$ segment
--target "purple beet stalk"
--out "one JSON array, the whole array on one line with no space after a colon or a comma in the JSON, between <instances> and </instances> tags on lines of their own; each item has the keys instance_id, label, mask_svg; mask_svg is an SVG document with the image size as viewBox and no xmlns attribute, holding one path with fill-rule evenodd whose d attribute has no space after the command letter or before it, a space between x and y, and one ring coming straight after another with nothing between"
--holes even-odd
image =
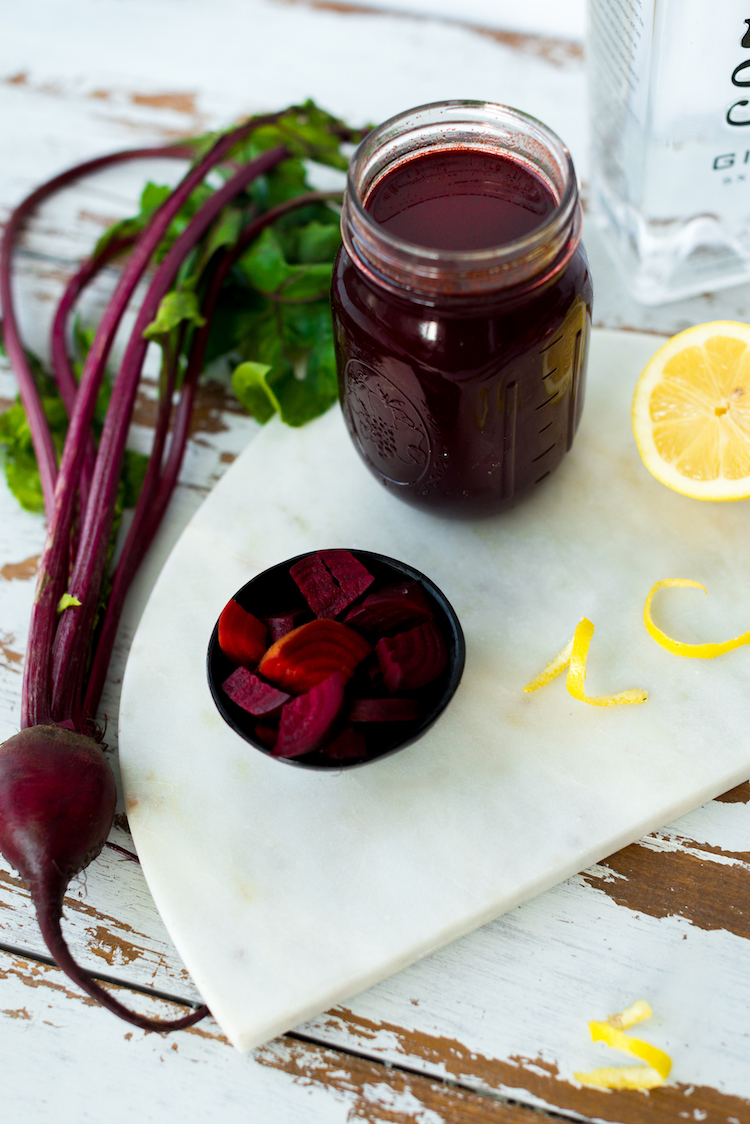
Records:
<instances>
[{"instance_id":1,"label":"purple beet stalk","mask_svg":"<svg viewBox=\"0 0 750 1124\"><path fill-rule=\"evenodd\" d=\"M236 245L222 256L211 278L201 305L201 314L207 322L196 330L191 347L179 402L176 411L167 461L161 473L161 459L152 455L142 489L114 576L103 624L92 660L83 707L83 714L93 719L99 703L127 590L134 575L154 537L168 504L177 481L189 432L189 425L198 377L202 370L212 317L221 289L232 266L264 229L292 210L330 199L340 199L340 193L312 192L283 202L257 218L246 227Z\"/></svg>"},{"instance_id":2,"label":"purple beet stalk","mask_svg":"<svg viewBox=\"0 0 750 1124\"><path fill-rule=\"evenodd\" d=\"M97 158L73 167L41 185L14 210L7 222L0 252L0 304L3 310L3 339L7 354L18 383L22 402L28 418L40 473L47 517L51 521L54 509L53 501L57 468L56 454L34 379L19 333L12 290L12 257L16 242L28 217L43 201L75 180L114 164L135 159L160 156L189 158L194 154L188 146L131 149Z\"/></svg>"},{"instance_id":3,"label":"purple beet stalk","mask_svg":"<svg viewBox=\"0 0 750 1124\"><path fill-rule=\"evenodd\" d=\"M205 202L173 245L158 268L139 310L114 386L101 438L78 550L67 591L81 603L75 611L64 613L57 631L52 658L52 718L57 722L71 719L77 728L81 720L81 695L86 658L103 575L129 423L148 342L144 337L145 330L156 316L161 301L169 290L186 256L205 233L223 208L252 181L289 155L283 146L277 146L244 166ZM71 425L72 429L79 412L78 404L85 394L82 385Z\"/></svg>"},{"instance_id":4,"label":"purple beet stalk","mask_svg":"<svg viewBox=\"0 0 750 1124\"><path fill-rule=\"evenodd\" d=\"M57 605L67 586L68 545L76 507L77 490L99 388L114 337L135 288L171 222L192 191L237 142L258 125L278 119L278 114L249 122L221 138L208 154L188 173L165 203L157 210L139 239L101 322L86 360L64 448L52 504L46 495L49 533L41 559L35 602L32 613L22 696L22 723L24 727L52 720L52 684L50 655L57 622ZM162 154L160 148L108 156L71 170L41 188L20 205L9 222L0 260L0 292L4 313L4 335L12 341L8 353L20 380L39 407L28 414L33 433L50 435L17 332L10 285L10 260L13 241L27 215L42 198L87 172L135 156ZM120 423L127 429L129 416ZM34 445L44 443L40 436Z\"/></svg>"}]
</instances>

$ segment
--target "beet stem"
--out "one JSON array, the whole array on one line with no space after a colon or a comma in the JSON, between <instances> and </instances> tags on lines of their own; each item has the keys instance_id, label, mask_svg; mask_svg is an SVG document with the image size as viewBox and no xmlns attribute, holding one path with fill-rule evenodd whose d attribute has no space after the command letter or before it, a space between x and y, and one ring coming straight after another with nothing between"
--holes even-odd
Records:
<instances>
[{"instance_id":1,"label":"beet stem","mask_svg":"<svg viewBox=\"0 0 750 1124\"><path fill-rule=\"evenodd\" d=\"M340 193L312 192L283 202L254 220L246 227L236 245L222 256L210 281L201 305L201 313L207 322L196 331L192 344L180 398L175 415L172 436L167 459L156 495L143 489L137 502L133 519L115 573L103 625L93 657L83 705L83 713L90 721L95 718L106 676L127 591L135 573L152 542L176 485L189 433L189 426L198 379L202 370L213 314L221 289L232 266L263 230L283 215L297 208L333 199L340 199Z\"/></svg>"},{"instance_id":2,"label":"beet stem","mask_svg":"<svg viewBox=\"0 0 750 1124\"><path fill-rule=\"evenodd\" d=\"M52 716L57 722L71 717L76 725L80 720L81 693L87 653L105 564L114 508L127 435L142 365L149 343L144 337L145 330L154 319L161 301L170 288L187 254L206 231L226 204L259 176L287 157L289 152L282 146L276 146L244 166L204 203L172 246L157 270L141 305L115 382L103 429L79 546L68 589L82 604L73 612L64 612L57 630L52 659ZM65 457L84 394L83 379L65 448L60 476L62 482ZM133 257L139 252L142 242L136 244Z\"/></svg>"},{"instance_id":3,"label":"beet stem","mask_svg":"<svg viewBox=\"0 0 750 1124\"><path fill-rule=\"evenodd\" d=\"M66 340L69 316L80 295L108 263L133 244L134 237L125 237L110 241L101 253L84 262L68 283L56 311L51 330L50 341L51 365L59 391L69 417L73 414L78 387L68 354ZM93 438L89 438L79 484L80 502L81 508L85 508L97 450Z\"/></svg>"},{"instance_id":4,"label":"beet stem","mask_svg":"<svg viewBox=\"0 0 750 1124\"><path fill-rule=\"evenodd\" d=\"M12 260L16 242L28 217L40 203L75 180L116 163L146 157L190 157L194 154L187 145L126 150L94 159L71 168L41 185L21 202L11 214L7 222L0 252L0 302L3 312L3 341L10 363L18 382L22 402L28 418L39 469L48 522L52 520L54 509L54 494L57 471L57 460L53 443L34 378L19 333L11 282Z\"/></svg>"},{"instance_id":5,"label":"beet stem","mask_svg":"<svg viewBox=\"0 0 750 1124\"><path fill-rule=\"evenodd\" d=\"M85 364L65 444L52 507L48 504L48 536L40 563L36 596L30 623L30 653L25 662L22 695L22 727L50 721L52 688L51 653L57 625L57 605L62 594L66 591L69 541L76 508L77 488L88 443L91 423L101 380L114 336L136 285L174 216L196 186L237 141L258 125L276 120L277 114L245 124L219 140L210 152L186 175L170 197L154 215L141 235L100 325ZM98 159L70 170L36 191L17 209L21 217L11 231L11 236L25 217L42 198L84 174L116 162L142 156L173 154L175 149L141 149ZM10 251L13 240L5 237L2 254L8 253L4 272L0 267L0 284L6 277L10 297ZM0 293L4 310L10 309L11 334L16 331L12 303L6 305L4 288ZM191 149L182 149L181 156L190 153ZM32 379L32 388L38 402L38 395Z\"/></svg>"}]
</instances>

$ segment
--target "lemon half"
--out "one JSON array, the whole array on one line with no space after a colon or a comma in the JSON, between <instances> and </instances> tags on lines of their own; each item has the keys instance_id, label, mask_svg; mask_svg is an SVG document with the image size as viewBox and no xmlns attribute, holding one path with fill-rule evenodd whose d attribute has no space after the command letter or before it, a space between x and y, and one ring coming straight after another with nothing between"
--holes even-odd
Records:
<instances>
[{"instance_id":1,"label":"lemon half","mask_svg":"<svg viewBox=\"0 0 750 1124\"><path fill-rule=\"evenodd\" d=\"M670 339L647 364L636 386L632 409L632 426L638 449L647 469L661 482L684 495L707 500L735 500L750 497L750 325L729 321L716 321L687 329Z\"/></svg>"}]
</instances>

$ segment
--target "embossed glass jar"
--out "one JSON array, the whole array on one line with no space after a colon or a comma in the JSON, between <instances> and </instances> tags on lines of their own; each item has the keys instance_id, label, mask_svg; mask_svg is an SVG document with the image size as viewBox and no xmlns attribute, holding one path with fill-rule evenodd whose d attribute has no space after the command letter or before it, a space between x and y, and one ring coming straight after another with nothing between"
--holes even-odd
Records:
<instances>
[{"instance_id":1,"label":"embossed glass jar","mask_svg":"<svg viewBox=\"0 0 750 1124\"><path fill-rule=\"evenodd\" d=\"M332 299L341 402L352 439L369 469L394 494L415 505L449 515L491 514L510 505L555 469L572 442L580 418L591 315L592 290L587 259L580 241L581 215L574 169L569 153L557 136L535 119L507 107L479 101L451 101L424 106L390 119L367 136L352 158L342 216L343 244L334 267ZM532 229L501 243L468 250L434 248L404 239L375 219L369 208L387 176L386 197L399 194L395 173L423 167L425 184L433 174L430 161L450 159L457 153L471 159L510 163L523 181L540 183L550 208ZM467 187L480 196L484 188Z\"/></svg>"}]
</instances>

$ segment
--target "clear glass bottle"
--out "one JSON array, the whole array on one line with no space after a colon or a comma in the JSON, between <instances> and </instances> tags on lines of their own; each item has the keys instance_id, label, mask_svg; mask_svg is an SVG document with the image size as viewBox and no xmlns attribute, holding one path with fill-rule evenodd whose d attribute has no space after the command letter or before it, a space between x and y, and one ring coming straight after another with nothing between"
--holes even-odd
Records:
<instances>
[{"instance_id":1,"label":"clear glass bottle","mask_svg":"<svg viewBox=\"0 0 750 1124\"><path fill-rule=\"evenodd\" d=\"M750 280L750 6L737 0L589 0L588 57L592 138L591 210L634 298L645 304L658 304Z\"/></svg>"}]
</instances>

